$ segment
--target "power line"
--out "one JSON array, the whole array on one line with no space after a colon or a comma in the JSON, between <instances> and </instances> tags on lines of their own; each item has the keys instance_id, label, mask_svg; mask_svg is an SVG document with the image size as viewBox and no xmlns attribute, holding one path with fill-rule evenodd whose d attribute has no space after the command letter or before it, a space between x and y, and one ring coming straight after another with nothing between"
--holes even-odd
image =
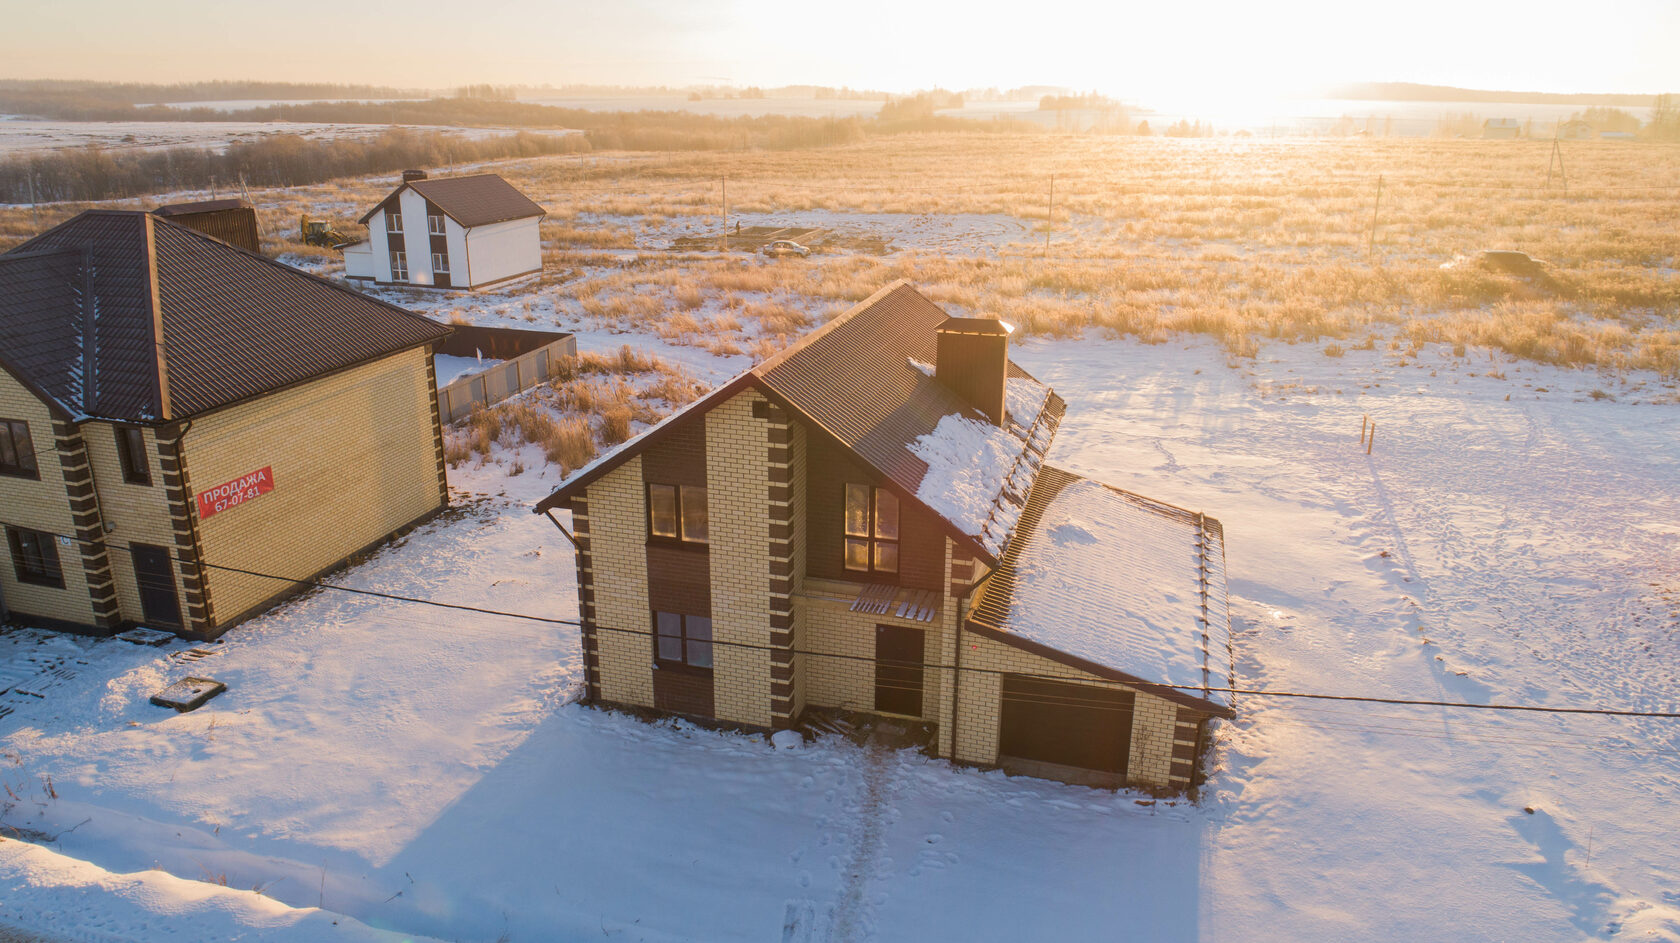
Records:
<instances>
[{"instance_id":1,"label":"power line","mask_svg":"<svg viewBox=\"0 0 1680 943\"><path fill-rule=\"evenodd\" d=\"M1234 695L1491 711L1641 718L1680 719L1680 712L1491 703L1486 704L1452 701L1286 691L1229 687L1210 687L1154 682L1131 683L1069 675L1046 675L954 664L922 663L923 670L968 672L972 674L1007 675L1039 680L1069 681L1095 685L1119 685L1130 688L1230 694ZM555 625L582 627L580 620L569 620L351 587L309 579L296 579L249 569L199 561L201 567L304 586L400 602ZM712 646L880 664L875 657L712 639ZM595 625L592 629L654 638L654 631ZM107 540L106 545L126 550L129 545ZM60 534L50 534L61 539L82 542L77 538Z\"/></svg>"}]
</instances>

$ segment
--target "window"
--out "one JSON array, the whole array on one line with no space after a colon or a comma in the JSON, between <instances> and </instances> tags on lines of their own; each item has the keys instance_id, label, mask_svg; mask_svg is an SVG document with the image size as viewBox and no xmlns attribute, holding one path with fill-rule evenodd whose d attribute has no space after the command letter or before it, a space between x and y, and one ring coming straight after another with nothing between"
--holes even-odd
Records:
<instances>
[{"instance_id":1,"label":"window","mask_svg":"<svg viewBox=\"0 0 1680 943\"><path fill-rule=\"evenodd\" d=\"M649 512L649 533L652 538L702 545L707 544L709 537L709 523L706 487L648 484Z\"/></svg>"},{"instance_id":2,"label":"window","mask_svg":"<svg viewBox=\"0 0 1680 943\"><path fill-rule=\"evenodd\" d=\"M430 234L439 235L445 234L444 216L430 213L427 217L428 225L428 230Z\"/></svg>"},{"instance_id":3,"label":"window","mask_svg":"<svg viewBox=\"0 0 1680 943\"><path fill-rule=\"evenodd\" d=\"M449 274L448 259L447 254L439 253L433 253L431 257L432 261L432 269L435 274Z\"/></svg>"},{"instance_id":4,"label":"window","mask_svg":"<svg viewBox=\"0 0 1680 943\"><path fill-rule=\"evenodd\" d=\"M408 274L405 251L392 251L391 256L391 276L394 281L408 281Z\"/></svg>"},{"instance_id":5,"label":"window","mask_svg":"<svg viewBox=\"0 0 1680 943\"><path fill-rule=\"evenodd\" d=\"M387 211L385 215L387 231L391 233L403 233L401 213L391 211Z\"/></svg>"},{"instance_id":6,"label":"window","mask_svg":"<svg viewBox=\"0 0 1680 943\"><path fill-rule=\"evenodd\" d=\"M692 668L710 669L712 665L712 623L709 617L655 611L654 618L656 631L655 650L656 661L664 665L681 665Z\"/></svg>"},{"instance_id":7,"label":"window","mask_svg":"<svg viewBox=\"0 0 1680 943\"><path fill-rule=\"evenodd\" d=\"M128 426L117 426L115 431L118 454L125 482L143 485L151 485L149 465L146 455L144 434L141 428Z\"/></svg>"},{"instance_id":8,"label":"window","mask_svg":"<svg viewBox=\"0 0 1680 943\"><path fill-rule=\"evenodd\" d=\"M885 489L864 484L850 484L845 485L844 550L844 568L851 571L897 574L899 568L899 503L896 495Z\"/></svg>"},{"instance_id":9,"label":"window","mask_svg":"<svg viewBox=\"0 0 1680 943\"><path fill-rule=\"evenodd\" d=\"M0 420L0 474L38 479L39 475L37 459L27 422L14 420Z\"/></svg>"},{"instance_id":10,"label":"window","mask_svg":"<svg viewBox=\"0 0 1680 943\"><path fill-rule=\"evenodd\" d=\"M6 527L7 535L18 582L64 588L57 546L53 535L24 528Z\"/></svg>"}]
</instances>

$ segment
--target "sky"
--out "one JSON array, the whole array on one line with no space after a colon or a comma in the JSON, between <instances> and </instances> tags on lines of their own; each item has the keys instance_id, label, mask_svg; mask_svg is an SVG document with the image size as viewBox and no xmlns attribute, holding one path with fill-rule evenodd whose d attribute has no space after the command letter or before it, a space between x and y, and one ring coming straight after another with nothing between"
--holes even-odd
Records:
<instances>
[{"instance_id":1,"label":"sky","mask_svg":"<svg viewBox=\"0 0 1680 943\"><path fill-rule=\"evenodd\" d=\"M1411 0L1399 5L1334 0L1153 0L931 3L920 0L851 0L843 4L790 0L419 0L287 5L239 0L60 0L54 3L0 0L9 9L7 53L0 77L174 82L216 78L348 82L432 88L487 82L500 84L755 85L816 84L897 91L1057 85L1129 98L1255 96L1338 82L1399 81L1509 90L1650 93L1680 90L1680 2L1665 0L1487 3L1470 0Z\"/></svg>"}]
</instances>

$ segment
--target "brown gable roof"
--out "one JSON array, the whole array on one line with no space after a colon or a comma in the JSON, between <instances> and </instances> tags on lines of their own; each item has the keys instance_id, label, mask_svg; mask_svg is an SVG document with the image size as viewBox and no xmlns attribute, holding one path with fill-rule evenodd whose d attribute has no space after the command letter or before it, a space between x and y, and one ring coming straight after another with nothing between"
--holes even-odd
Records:
<instances>
[{"instance_id":1,"label":"brown gable roof","mask_svg":"<svg viewBox=\"0 0 1680 943\"><path fill-rule=\"evenodd\" d=\"M932 433L944 417L955 415L985 422L984 416L910 361L930 363L936 358L936 328L947 320L947 314L902 280L889 286L726 386L734 391L751 384L868 464L904 498L920 505L950 526L951 535L975 554L993 563L997 558L983 543L916 495L929 465L910 450L915 441ZM657 427L579 472L535 509L543 512L582 492L587 485L657 440ZM720 399L715 393L668 418L662 427L702 413ZM1042 407L1049 436L1065 407L1052 392ZM1031 378L1011 362L1011 376Z\"/></svg>"},{"instance_id":2,"label":"brown gable roof","mask_svg":"<svg viewBox=\"0 0 1680 943\"><path fill-rule=\"evenodd\" d=\"M68 414L142 422L188 417L445 337L450 328L141 211L88 211L0 257L0 298L6 299L0 323L0 361Z\"/></svg>"},{"instance_id":3,"label":"brown gable roof","mask_svg":"<svg viewBox=\"0 0 1680 943\"><path fill-rule=\"evenodd\" d=\"M166 217L204 213L246 208L252 208L244 199L230 198L162 205L152 210L155 215Z\"/></svg>"},{"instance_id":4,"label":"brown gable roof","mask_svg":"<svg viewBox=\"0 0 1680 943\"><path fill-rule=\"evenodd\" d=\"M467 228L516 219L546 216L546 211L498 175L487 173L464 176L406 181L357 221L365 225L374 213L397 197L406 188L413 188L445 214Z\"/></svg>"}]
</instances>

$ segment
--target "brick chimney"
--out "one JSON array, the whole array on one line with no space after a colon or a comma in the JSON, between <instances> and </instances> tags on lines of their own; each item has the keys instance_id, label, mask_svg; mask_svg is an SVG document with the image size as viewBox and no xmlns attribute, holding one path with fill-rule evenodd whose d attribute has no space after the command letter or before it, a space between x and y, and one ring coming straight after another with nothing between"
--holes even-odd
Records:
<instances>
[{"instance_id":1,"label":"brick chimney","mask_svg":"<svg viewBox=\"0 0 1680 943\"><path fill-rule=\"evenodd\" d=\"M427 171L419 169L410 169L402 171L402 181L406 183L414 181L427 179L428 175Z\"/></svg>"},{"instance_id":2,"label":"brick chimney","mask_svg":"<svg viewBox=\"0 0 1680 943\"><path fill-rule=\"evenodd\" d=\"M1001 320L986 318L964 318L948 317L936 330L937 341L935 373L936 379L1000 427L1005 423L1005 388L1007 372L1007 344L1012 328Z\"/></svg>"}]
</instances>

